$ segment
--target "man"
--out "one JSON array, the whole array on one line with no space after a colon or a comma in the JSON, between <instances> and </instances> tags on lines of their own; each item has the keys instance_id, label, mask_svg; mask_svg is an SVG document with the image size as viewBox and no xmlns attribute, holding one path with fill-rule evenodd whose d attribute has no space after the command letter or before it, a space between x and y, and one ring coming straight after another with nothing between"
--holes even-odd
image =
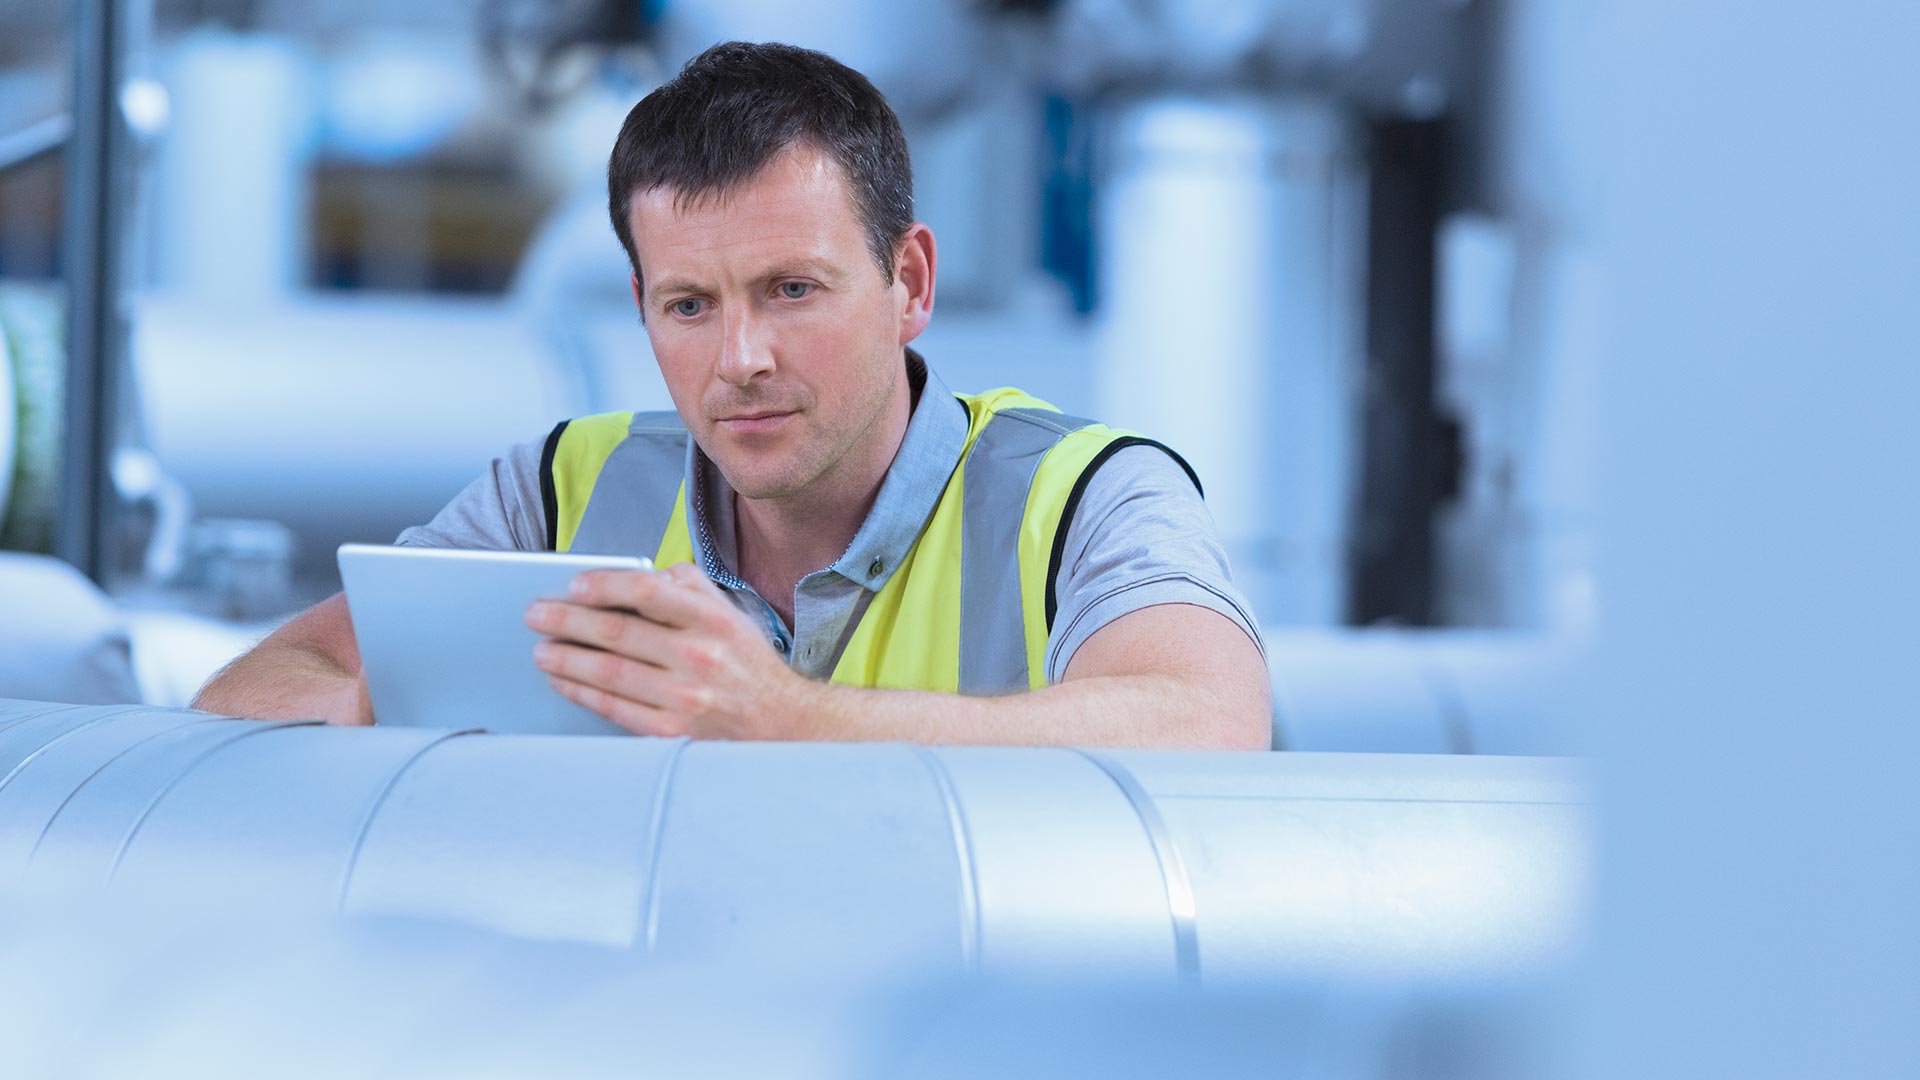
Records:
<instances>
[{"instance_id":1,"label":"man","mask_svg":"<svg viewBox=\"0 0 1920 1080\"><path fill-rule=\"evenodd\" d=\"M631 260L633 293L677 413L582 417L514 450L402 544L647 554L658 569L582 574L569 601L534 604L527 623L546 636L533 658L558 692L636 733L700 737L1265 748L1269 739L1270 694L1255 625L1232 583L1190 470L1166 447L1061 413L1016 391L954 395L908 346L929 323L936 289L934 234L913 218L908 150L895 115L866 78L823 55L789 46L730 43L710 49L632 109L609 160L611 221ZM338 595L296 618L208 683L196 706L258 717L322 716L339 723L372 723L345 601Z\"/></svg>"}]
</instances>

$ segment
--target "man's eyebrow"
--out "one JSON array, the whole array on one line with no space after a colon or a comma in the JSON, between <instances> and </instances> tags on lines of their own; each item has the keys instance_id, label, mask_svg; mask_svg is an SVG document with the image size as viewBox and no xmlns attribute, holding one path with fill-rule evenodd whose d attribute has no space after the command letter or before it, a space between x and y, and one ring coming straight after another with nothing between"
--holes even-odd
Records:
<instances>
[{"instance_id":1,"label":"man's eyebrow","mask_svg":"<svg viewBox=\"0 0 1920 1080\"><path fill-rule=\"evenodd\" d=\"M782 278L798 276L808 276L829 280L838 280L842 274L828 262L811 258L800 258L779 263L761 275L757 281L766 282Z\"/></svg>"},{"instance_id":2,"label":"man's eyebrow","mask_svg":"<svg viewBox=\"0 0 1920 1080\"><path fill-rule=\"evenodd\" d=\"M689 279L681 278L670 278L663 281L649 283L647 290L650 296L661 296L680 293L699 293L705 291L703 287Z\"/></svg>"},{"instance_id":3,"label":"man's eyebrow","mask_svg":"<svg viewBox=\"0 0 1920 1080\"><path fill-rule=\"evenodd\" d=\"M775 264L755 278L755 284L765 284L779 279L797 276L808 276L836 283L843 275L830 263L823 260L804 257ZM698 294L710 291L704 286L688 278L674 277L647 284L648 299L684 294Z\"/></svg>"}]
</instances>

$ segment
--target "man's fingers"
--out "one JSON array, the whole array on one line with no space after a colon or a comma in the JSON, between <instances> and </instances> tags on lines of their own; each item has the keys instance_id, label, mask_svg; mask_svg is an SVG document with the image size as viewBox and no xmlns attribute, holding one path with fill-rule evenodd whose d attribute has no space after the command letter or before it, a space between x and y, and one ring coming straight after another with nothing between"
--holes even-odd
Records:
<instances>
[{"instance_id":1,"label":"man's fingers","mask_svg":"<svg viewBox=\"0 0 1920 1080\"><path fill-rule=\"evenodd\" d=\"M560 641L543 641L534 648L533 658L537 667L548 674L601 689L649 705L665 705L658 699L657 680L652 677L660 668L604 650Z\"/></svg>"},{"instance_id":2,"label":"man's fingers","mask_svg":"<svg viewBox=\"0 0 1920 1080\"><path fill-rule=\"evenodd\" d=\"M545 673L602 690L653 708L680 711L688 704L676 690L676 680L662 667L603 650L561 641L544 641L534 648L535 665Z\"/></svg>"},{"instance_id":3,"label":"man's fingers","mask_svg":"<svg viewBox=\"0 0 1920 1080\"><path fill-rule=\"evenodd\" d=\"M681 717L694 717L706 714L714 705L714 690L707 685L688 681L661 667L600 650L557 641L546 641L535 648L535 664L547 674Z\"/></svg>"},{"instance_id":4,"label":"man's fingers","mask_svg":"<svg viewBox=\"0 0 1920 1080\"><path fill-rule=\"evenodd\" d=\"M727 609L731 603L702 573L689 564L681 564L664 571L591 571L580 574L574 579L571 598L575 602L594 606L628 608L655 622L682 628L693 628L708 625L716 608Z\"/></svg>"},{"instance_id":5,"label":"man's fingers","mask_svg":"<svg viewBox=\"0 0 1920 1080\"><path fill-rule=\"evenodd\" d=\"M670 629L629 611L587 606L559 601L542 601L530 607L525 618L528 627L549 637L577 642L650 663L664 663L668 654Z\"/></svg>"},{"instance_id":6,"label":"man's fingers","mask_svg":"<svg viewBox=\"0 0 1920 1080\"><path fill-rule=\"evenodd\" d=\"M676 736L685 734L686 726L678 717L659 709L608 692L602 689L556 675L549 675L548 680L551 687L562 696L592 711L634 734L646 736Z\"/></svg>"}]
</instances>

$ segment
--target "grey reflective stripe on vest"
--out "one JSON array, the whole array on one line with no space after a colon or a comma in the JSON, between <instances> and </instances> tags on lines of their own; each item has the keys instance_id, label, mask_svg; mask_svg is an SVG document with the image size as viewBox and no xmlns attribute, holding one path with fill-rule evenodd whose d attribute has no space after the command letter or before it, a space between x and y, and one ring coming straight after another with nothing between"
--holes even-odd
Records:
<instances>
[{"instance_id":1,"label":"grey reflective stripe on vest","mask_svg":"<svg viewBox=\"0 0 1920 1080\"><path fill-rule=\"evenodd\" d=\"M676 495L684 476L689 435L674 412L635 413L627 438L617 445L601 468L569 551L586 554L629 554L652 558L658 549L676 504Z\"/></svg>"},{"instance_id":2,"label":"grey reflective stripe on vest","mask_svg":"<svg viewBox=\"0 0 1920 1080\"><path fill-rule=\"evenodd\" d=\"M999 411L981 431L964 465L961 553L961 613L958 688L962 694L1001 694L1028 689L1030 682L1020 582L1019 536L1033 479L1043 457L1065 435L1093 422L1047 410L1020 408Z\"/></svg>"}]
</instances>

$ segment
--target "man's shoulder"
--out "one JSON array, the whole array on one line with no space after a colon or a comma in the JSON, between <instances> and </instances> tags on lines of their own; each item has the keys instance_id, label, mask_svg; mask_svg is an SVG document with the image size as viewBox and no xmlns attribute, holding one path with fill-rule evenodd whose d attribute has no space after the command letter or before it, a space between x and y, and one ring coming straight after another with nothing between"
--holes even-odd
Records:
<instances>
[{"instance_id":1,"label":"man's shoulder","mask_svg":"<svg viewBox=\"0 0 1920 1080\"><path fill-rule=\"evenodd\" d=\"M568 444L604 441L616 442L630 435L663 435L684 438L688 432L677 411L670 410L617 410L584 415L560 421L547 437L549 442Z\"/></svg>"}]
</instances>

